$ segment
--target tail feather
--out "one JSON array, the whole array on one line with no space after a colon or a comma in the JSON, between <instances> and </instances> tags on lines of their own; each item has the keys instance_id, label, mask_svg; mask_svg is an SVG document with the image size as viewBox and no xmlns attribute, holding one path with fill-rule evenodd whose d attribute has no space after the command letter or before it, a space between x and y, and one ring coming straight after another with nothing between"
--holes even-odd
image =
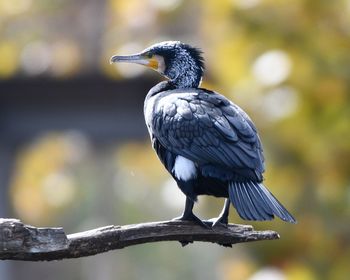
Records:
<instances>
[{"instance_id":1,"label":"tail feather","mask_svg":"<svg viewBox=\"0 0 350 280\"><path fill-rule=\"evenodd\" d=\"M248 203L245 203L252 206L250 207L245 207L246 209L246 211L250 212L249 218L254 221L254 217L259 217L257 216L264 214L259 214L259 210L256 207L254 202L249 194L246 187L245 187L244 183L238 183L239 188L238 189L239 193L240 191L240 196L245 197L246 197Z\"/></svg>"},{"instance_id":2,"label":"tail feather","mask_svg":"<svg viewBox=\"0 0 350 280\"><path fill-rule=\"evenodd\" d=\"M285 208L266 188L265 186L261 184L255 183L256 188L261 194L266 203L270 205L275 215L276 215L282 219L282 220L291 222L295 223L296 221L294 218Z\"/></svg>"},{"instance_id":3,"label":"tail feather","mask_svg":"<svg viewBox=\"0 0 350 280\"><path fill-rule=\"evenodd\" d=\"M242 188L241 183L238 183L238 187L237 191L239 192L239 196L241 197L245 197L247 199L245 200L250 200L249 194L248 196L245 189L246 188ZM244 207L244 208L246 211L246 213L249 218L250 219L254 219L254 218L256 215L255 211L255 207ZM245 204L244 200L241 199L241 204ZM248 204L252 204L252 202L250 201L248 201Z\"/></svg>"},{"instance_id":4,"label":"tail feather","mask_svg":"<svg viewBox=\"0 0 350 280\"><path fill-rule=\"evenodd\" d=\"M252 210L253 207L246 207L246 203L247 204L243 198L247 199L250 197L248 197L244 194L242 189L240 183L238 183L237 186L238 199L240 200L240 204L242 208L249 220L254 219L254 215L251 210Z\"/></svg>"},{"instance_id":5,"label":"tail feather","mask_svg":"<svg viewBox=\"0 0 350 280\"><path fill-rule=\"evenodd\" d=\"M243 187L245 190L247 195L250 199L251 204L255 210L256 216L261 215L263 220L269 220L273 219L273 215L272 215L266 210L264 209L268 209L268 205L256 195L256 193L248 191L249 185L248 183L243 183Z\"/></svg>"},{"instance_id":6,"label":"tail feather","mask_svg":"<svg viewBox=\"0 0 350 280\"><path fill-rule=\"evenodd\" d=\"M231 202L236 209L240 209L240 214L238 215L244 219L248 219L248 217L245 211L245 209L244 205L241 204L240 200L240 196L237 194L236 193L238 189L238 187L234 188L232 185L234 184L230 184L229 187L229 197Z\"/></svg>"},{"instance_id":7,"label":"tail feather","mask_svg":"<svg viewBox=\"0 0 350 280\"><path fill-rule=\"evenodd\" d=\"M248 220L271 220L276 216L287 222L296 223L296 221L294 218L283 206L266 188L262 183L253 182L252 180L247 182L231 182L229 185L229 197L233 205L236 209L241 218Z\"/></svg>"}]
</instances>

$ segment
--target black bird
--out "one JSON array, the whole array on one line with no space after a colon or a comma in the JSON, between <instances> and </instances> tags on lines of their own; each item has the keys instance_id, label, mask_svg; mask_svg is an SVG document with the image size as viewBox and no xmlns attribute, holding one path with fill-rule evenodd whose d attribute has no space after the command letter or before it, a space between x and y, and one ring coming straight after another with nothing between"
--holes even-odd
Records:
<instances>
[{"instance_id":1,"label":"black bird","mask_svg":"<svg viewBox=\"0 0 350 280\"><path fill-rule=\"evenodd\" d=\"M144 114L153 147L164 166L176 181L179 188L186 196L185 208L182 216L176 219L185 220L191 220L205 226L206 224L193 214L192 210L198 195L209 195L226 198L224 207L220 215L213 220L213 226L219 223L227 225L230 201L236 209L240 217L245 220L271 220L276 216L287 222L296 223L295 219L267 189L263 184L264 160L262 146L255 125L243 110L225 97L213 91L199 87L204 72L204 61L201 50L186 44L176 41L166 41L154 45L135 55L123 56L112 56L110 63L123 62L135 63L147 66L157 71L168 79L153 87L146 96L144 106Z\"/></svg>"}]
</instances>

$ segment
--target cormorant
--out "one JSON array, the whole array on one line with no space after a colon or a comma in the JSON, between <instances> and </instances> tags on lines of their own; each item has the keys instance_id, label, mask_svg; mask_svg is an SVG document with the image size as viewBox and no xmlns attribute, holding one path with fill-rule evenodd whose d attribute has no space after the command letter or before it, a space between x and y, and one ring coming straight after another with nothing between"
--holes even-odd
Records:
<instances>
[{"instance_id":1,"label":"cormorant","mask_svg":"<svg viewBox=\"0 0 350 280\"><path fill-rule=\"evenodd\" d=\"M209 195L226 198L223 210L219 216L213 220L213 226L219 223L227 226L230 202L232 203L241 218L245 220L271 220L276 216L287 222L296 223L295 219L267 189L263 184L264 160L262 146L255 126L250 118L242 109L222 95L213 91L199 87L201 82L204 69L204 61L201 50L178 41L168 41L155 44L135 55L121 56L116 55L110 58L110 63L121 62L135 63L147 66L157 71L167 79L154 86L147 94L144 104L144 116L153 147L162 163L175 180L179 188L186 196L185 210L179 220L192 220L204 226L209 226L193 214L192 210L198 195Z\"/></svg>"}]
</instances>

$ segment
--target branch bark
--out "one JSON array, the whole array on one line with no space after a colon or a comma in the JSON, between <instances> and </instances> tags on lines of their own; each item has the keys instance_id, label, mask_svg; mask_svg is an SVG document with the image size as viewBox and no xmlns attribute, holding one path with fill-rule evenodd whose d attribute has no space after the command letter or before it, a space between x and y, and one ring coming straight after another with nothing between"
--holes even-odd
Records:
<instances>
[{"instance_id":1,"label":"branch bark","mask_svg":"<svg viewBox=\"0 0 350 280\"><path fill-rule=\"evenodd\" d=\"M18 220L14 219L0 219L0 260L47 261L71 258L78 258L97 254L134 245L152 242L167 241L179 241L183 246L196 241L210 242L232 248L232 244L246 242L279 239L278 233L273 231L255 231L252 226L244 225L231 224L227 227L216 227L212 229L206 229L190 222L176 221L168 221L119 226L112 225L78 233L66 235L62 228L38 228L24 224Z\"/></svg>"}]
</instances>

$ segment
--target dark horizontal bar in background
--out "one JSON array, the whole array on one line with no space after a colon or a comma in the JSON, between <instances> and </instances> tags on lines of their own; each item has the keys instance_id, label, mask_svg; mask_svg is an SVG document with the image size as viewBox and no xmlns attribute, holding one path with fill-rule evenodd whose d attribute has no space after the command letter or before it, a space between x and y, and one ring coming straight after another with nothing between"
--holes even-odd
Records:
<instances>
[{"instance_id":1,"label":"dark horizontal bar in background","mask_svg":"<svg viewBox=\"0 0 350 280\"><path fill-rule=\"evenodd\" d=\"M45 131L76 130L81 131L98 142L113 141L117 139L138 138L147 136L147 132L143 118L143 101L148 91L157 81L141 78L119 81L110 80L101 76L95 76L68 80L44 79L17 79L0 82L0 140L8 140L19 144Z\"/></svg>"}]
</instances>

